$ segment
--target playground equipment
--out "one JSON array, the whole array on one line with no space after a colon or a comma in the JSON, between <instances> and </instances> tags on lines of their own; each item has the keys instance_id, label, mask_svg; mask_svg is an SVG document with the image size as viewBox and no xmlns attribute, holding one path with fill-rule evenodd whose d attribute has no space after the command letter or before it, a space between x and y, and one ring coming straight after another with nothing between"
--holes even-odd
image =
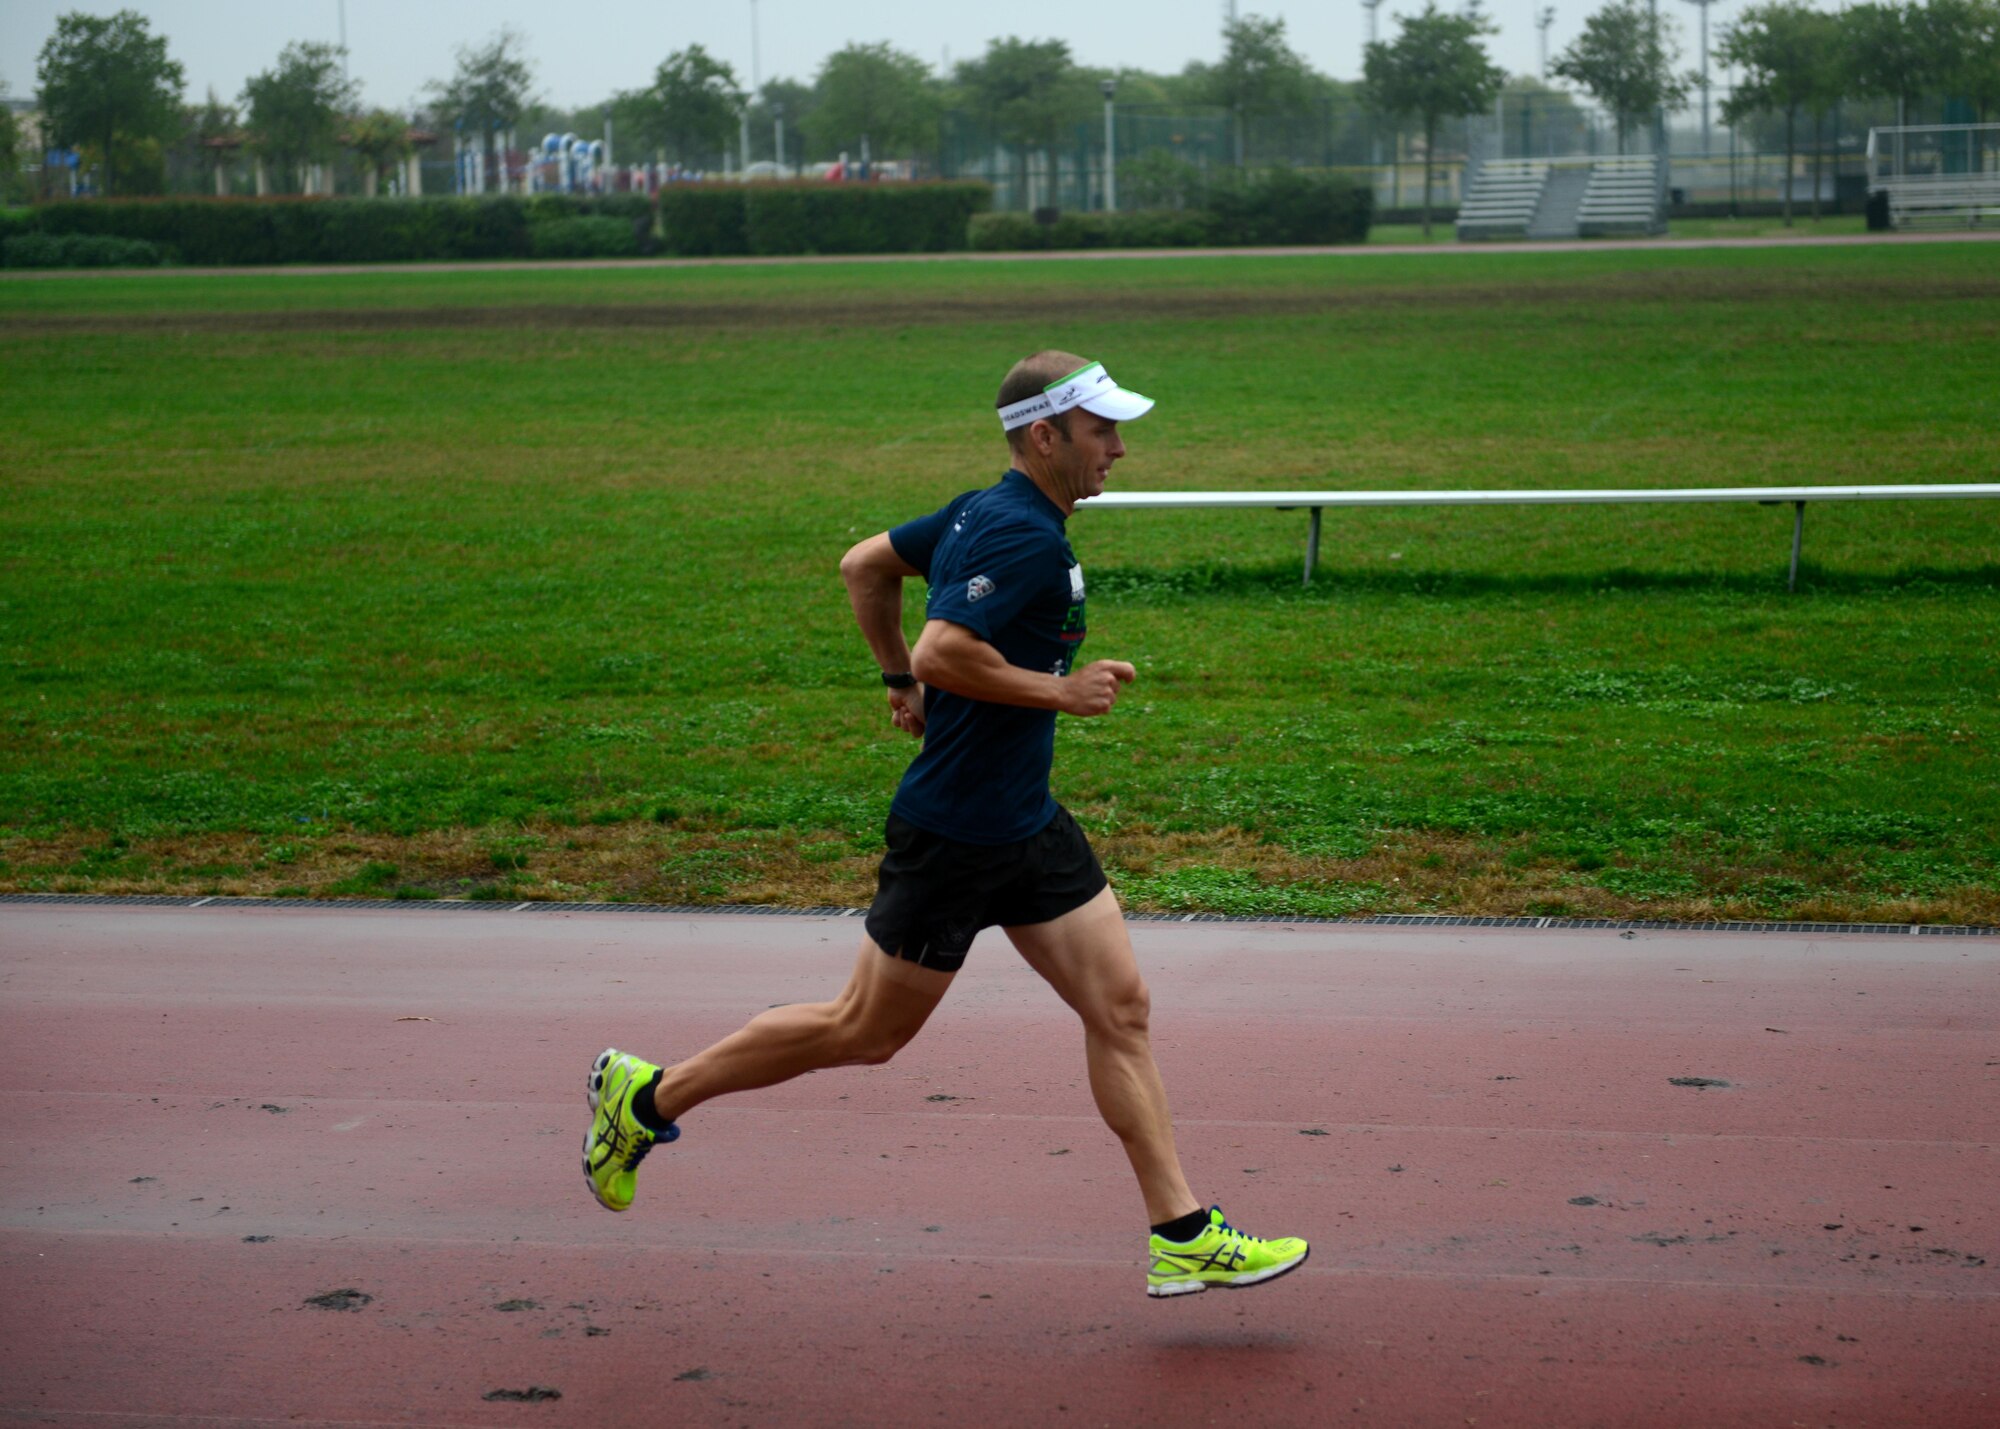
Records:
<instances>
[{"instance_id":1,"label":"playground equipment","mask_svg":"<svg viewBox=\"0 0 2000 1429\"><path fill-rule=\"evenodd\" d=\"M572 132L559 135L548 133L541 142L536 161L529 166L529 192L585 193L603 191L609 177L608 150L604 140L584 140Z\"/></svg>"}]
</instances>

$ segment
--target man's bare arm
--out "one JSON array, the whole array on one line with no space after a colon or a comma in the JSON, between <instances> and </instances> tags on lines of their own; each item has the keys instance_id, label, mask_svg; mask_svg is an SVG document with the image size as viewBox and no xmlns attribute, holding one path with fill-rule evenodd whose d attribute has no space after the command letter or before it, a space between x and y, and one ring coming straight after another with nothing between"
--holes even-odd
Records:
<instances>
[{"instance_id":1,"label":"man's bare arm","mask_svg":"<svg viewBox=\"0 0 2000 1429\"><path fill-rule=\"evenodd\" d=\"M1106 714L1115 703L1120 687L1136 678L1135 668L1125 661L1095 661L1061 678L1011 665L995 647L964 626L936 619L927 622L912 656L912 669L923 683L986 702L1055 710L1081 716Z\"/></svg>"},{"instance_id":2,"label":"man's bare arm","mask_svg":"<svg viewBox=\"0 0 2000 1429\"><path fill-rule=\"evenodd\" d=\"M844 555L839 569L857 622L883 673L895 674L912 671L912 657L903 627L902 581L922 574L899 557L885 532L856 544ZM924 729L922 688L887 691L894 725L920 737Z\"/></svg>"}]
</instances>

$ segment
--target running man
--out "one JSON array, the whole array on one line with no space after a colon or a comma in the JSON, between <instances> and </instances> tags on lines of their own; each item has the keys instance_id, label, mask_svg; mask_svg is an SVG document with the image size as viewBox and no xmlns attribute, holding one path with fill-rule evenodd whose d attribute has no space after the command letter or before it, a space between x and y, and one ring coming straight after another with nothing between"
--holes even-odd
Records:
<instances>
[{"instance_id":1,"label":"running man","mask_svg":"<svg viewBox=\"0 0 2000 1429\"><path fill-rule=\"evenodd\" d=\"M913 1039L945 994L978 931L996 925L1082 1020L1092 1096L1135 1171L1151 1229L1146 1293L1157 1298L1266 1282L1302 1264L1310 1250L1300 1238L1264 1240L1240 1232L1192 1193L1178 1159L1165 1091L1149 1045L1149 998L1115 897L1081 829L1049 792L1057 712L1092 718L1110 713L1135 667L1115 659L1076 663L1085 632L1085 580L1064 533L1077 501L1102 493L1112 464L1126 453L1118 425L1149 412L1153 400L1120 388L1101 366L1066 352L1043 351L1015 365L996 402L1013 465L995 486L958 496L939 511L859 542L840 563L853 611L882 672L893 725L923 740L892 802L878 889L848 986L830 1003L774 1007L694 1057L663 1068L610 1048L598 1057L588 1077L593 1123L584 1143L584 1168L598 1202L617 1212L631 1206L640 1159L679 1136L678 1120L704 1101L840 1065L885 1063ZM927 620L914 651L905 643L902 582L915 576L928 581Z\"/></svg>"}]
</instances>

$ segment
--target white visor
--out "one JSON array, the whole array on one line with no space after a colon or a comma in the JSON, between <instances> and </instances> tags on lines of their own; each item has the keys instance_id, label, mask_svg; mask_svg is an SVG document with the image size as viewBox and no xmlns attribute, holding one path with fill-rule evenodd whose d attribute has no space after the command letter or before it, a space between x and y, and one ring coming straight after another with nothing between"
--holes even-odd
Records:
<instances>
[{"instance_id":1,"label":"white visor","mask_svg":"<svg viewBox=\"0 0 2000 1429\"><path fill-rule=\"evenodd\" d=\"M1042 393L998 410L1004 432L1080 407L1102 418L1118 421L1132 420L1144 415L1155 405L1153 399L1119 387L1100 363L1091 363L1047 386Z\"/></svg>"}]
</instances>

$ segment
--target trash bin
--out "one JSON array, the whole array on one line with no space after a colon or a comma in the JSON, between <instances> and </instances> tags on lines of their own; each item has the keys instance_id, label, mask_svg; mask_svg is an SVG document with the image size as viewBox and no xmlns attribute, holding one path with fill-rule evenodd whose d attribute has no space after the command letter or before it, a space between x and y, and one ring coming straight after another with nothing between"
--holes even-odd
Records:
<instances>
[{"instance_id":1,"label":"trash bin","mask_svg":"<svg viewBox=\"0 0 2000 1429\"><path fill-rule=\"evenodd\" d=\"M1866 206L1866 226L1869 231L1886 231L1892 228L1889 204L1889 193L1885 190L1874 190L1868 194Z\"/></svg>"}]
</instances>

